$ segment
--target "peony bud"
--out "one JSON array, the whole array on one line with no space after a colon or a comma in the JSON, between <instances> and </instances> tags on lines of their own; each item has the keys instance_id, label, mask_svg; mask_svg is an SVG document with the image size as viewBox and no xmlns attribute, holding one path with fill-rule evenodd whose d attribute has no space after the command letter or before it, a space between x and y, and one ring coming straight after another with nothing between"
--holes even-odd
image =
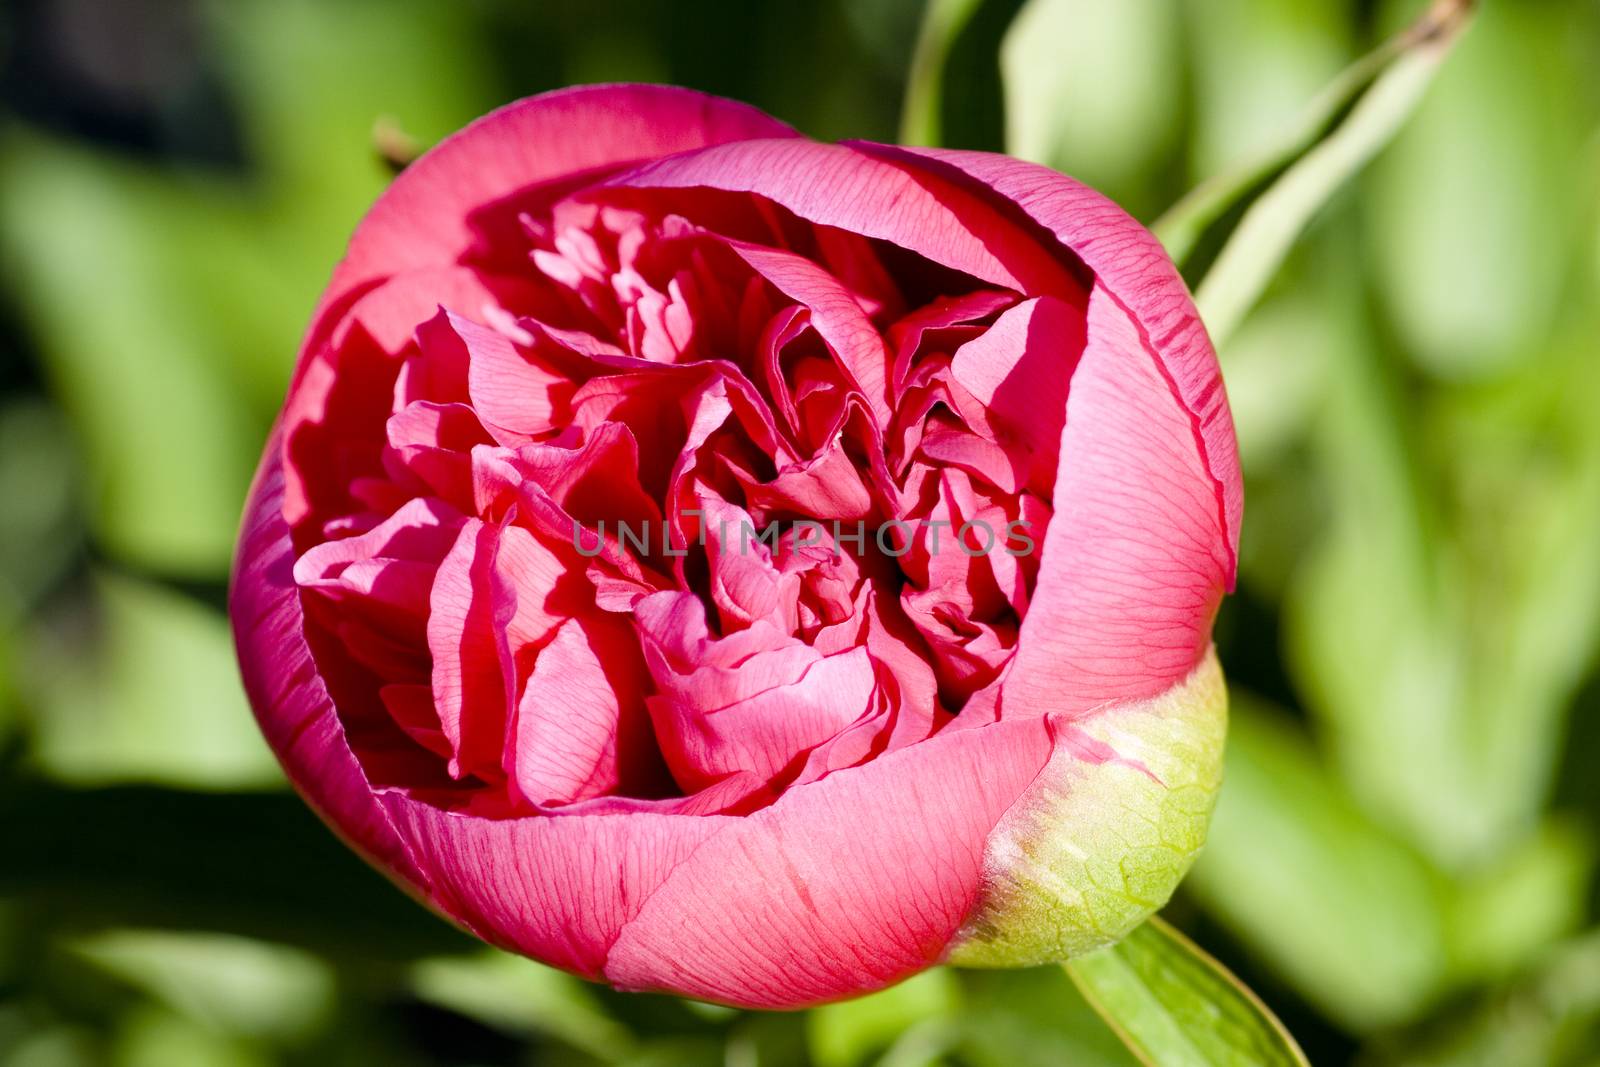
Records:
<instances>
[{"instance_id":1,"label":"peony bud","mask_svg":"<svg viewBox=\"0 0 1600 1067\"><path fill-rule=\"evenodd\" d=\"M793 1007L872 991L941 961L1013 966L1068 957L1114 940L1164 903L1201 844L1219 773L1225 702L1209 629L1233 574L1242 495L1231 423L1213 352L1182 283L1153 237L1107 200L1061 174L995 155L814 142L746 106L668 87L601 85L536 96L477 121L404 169L359 227L315 314L246 510L231 600L242 671L262 728L298 789L337 831L420 899L489 942L600 981L756 1007Z\"/></svg>"}]
</instances>

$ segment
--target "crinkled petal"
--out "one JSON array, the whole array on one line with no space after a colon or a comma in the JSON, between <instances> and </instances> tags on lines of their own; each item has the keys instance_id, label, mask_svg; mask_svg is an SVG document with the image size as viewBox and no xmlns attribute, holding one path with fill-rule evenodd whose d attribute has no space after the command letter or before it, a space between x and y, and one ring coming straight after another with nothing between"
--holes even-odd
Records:
<instances>
[{"instance_id":1,"label":"crinkled petal","mask_svg":"<svg viewBox=\"0 0 1600 1067\"><path fill-rule=\"evenodd\" d=\"M697 791L734 772L749 771L765 780L773 778L802 754L840 733L867 712L876 690L876 677L867 650L860 647L830 656L816 658L796 680L769 688L744 700L708 711L702 709L690 684L685 692L648 698L663 752L676 778L687 791Z\"/></svg>"},{"instance_id":2,"label":"crinkled petal","mask_svg":"<svg viewBox=\"0 0 1600 1067\"><path fill-rule=\"evenodd\" d=\"M888 392L888 356L882 339L853 295L832 276L811 261L790 252L732 241L728 244L748 265L790 298L810 309L810 321L867 400L879 425L886 426L890 416Z\"/></svg>"},{"instance_id":3,"label":"crinkled petal","mask_svg":"<svg viewBox=\"0 0 1600 1067\"><path fill-rule=\"evenodd\" d=\"M1006 432L1009 444L1028 460L1030 487L1045 493L1055 481L1057 448L1065 414L1065 403L1072 372L1084 344L1083 313L1049 296L1023 302L1003 312L985 332L958 348L953 357L950 371L955 380L986 407L988 420Z\"/></svg>"},{"instance_id":4,"label":"crinkled petal","mask_svg":"<svg viewBox=\"0 0 1600 1067\"><path fill-rule=\"evenodd\" d=\"M491 570L499 539L498 528L470 518L460 528L457 539L438 568L431 594L427 633L432 660L432 685L441 727L453 750L450 768L453 777L477 774L492 782L499 777L507 711L507 694L495 623L496 609L491 584Z\"/></svg>"},{"instance_id":5,"label":"crinkled petal","mask_svg":"<svg viewBox=\"0 0 1600 1067\"><path fill-rule=\"evenodd\" d=\"M1243 506L1243 488L1234 429L1215 353L1184 283L1155 236L1104 195L1054 170L997 154L958 150L862 145L860 150L909 163L920 160L930 173L952 180L964 177L972 187L985 189L1011 203L1069 248L1135 323L1142 341L1157 358L1164 378L1181 399L1215 493L1221 522L1228 588L1233 584Z\"/></svg>"},{"instance_id":6,"label":"crinkled petal","mask_svg":"<svg viewBox=\"0 0 1600 1067\"><path fill-rule=\"evenodd\" d=\"M640 761L649 721L643 715L644 667L624 623L599 617L588 621L571 619L560 625L539 653L519 703L512 740L506 752L512 778L521 795L538 805L564 804L602 794L624 782L631 768L626 764Z\"/></svg>"}]
</instances>

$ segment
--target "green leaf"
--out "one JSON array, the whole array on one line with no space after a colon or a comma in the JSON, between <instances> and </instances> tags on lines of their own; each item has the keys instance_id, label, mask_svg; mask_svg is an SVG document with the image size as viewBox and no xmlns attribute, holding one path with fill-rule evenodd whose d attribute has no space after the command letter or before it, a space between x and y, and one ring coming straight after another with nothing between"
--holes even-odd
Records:
<instances>
[{"instance_id":1,"label":"green leaf","mask_svg":"<svg viewBox=\"0 0 1600 1067\"><path fill-rule=\"evenodd\" d=\"M530 1038L542 1036L556 1038L599 1059L607 1060L632 1054L636 1041L625 1025L607 1015L596 1000L591 985L559 970L497 950L487 950L468 956L444 956L419 961L411 970L411 983L419 999L470 1017L507 1033Z\"/></svg>"},{"instance_id":2,"label":"green leaf","mask_svg":"<svg viewBox=\"0 0 1600 1067\"><path fill-rule=\"evenodd\" d=\"M1547 947L1583 926L1587 891L1594 864L1594 845L1586 827L1571 821L1552 819L1529 835L1502 848L1491 865L1471 873L1458 887L1450 917L1451 945L1461 972L1469 979L1501 979L1523 967Z\"/></svg>"},{"instance_id":3,"label":"green leaf","mask_svg":"<svg viewBox=\"0 0 1600 1067\"><path fill-rule=\"evenodd\" d=\"M1552 950L1538 966L1507 988L1481 1001L1469 1015L1451 1020L1451 1026L1435 1026L1409 1040L1404 1051L1388 1058L1387 1062L1423 1067L1501 1067L1512 1064L1538 1064L1553 1067L1593 1067L1600 1035L1600 930L1593 930Z\"/></svg>"},{"instance_id":4,"label":"green leaf","mask_svg":"<svg viewBox=\"0 0 1600 1067\"><path fill-rule=\"evenodd\" d=\"M1256 158L1201 185L1153 225L1175 260L1184 265L1213 228L1239 219L1197 290L1197 303L1213 337L1220 345L1254 303L1311 217L1392 137L1414 109L1439 66L1468 22L1471 0L1440 0L1413 26L1346 70L1314 101L1299 128Z\"/></svg>"},{"instance_id":5,"label":"green leaf","mask_svg":"<svg viewBox=\"0 0 1600 1067\"><path fill-rule=\"evenodd\" d=\"M1343 355L1352 333L1342 322L1330 322L1323 294L1301 271L1290 285L1274 291L1244 323L1218 355L1237 432L1242 468L1259 481L1292 456L1321 402L1328 365ZM1269 523L1272 529L1252 531L1248 536L1276 538L1293 534L1293 524Z\"/></svg>"},{"instance_id":6,"label":"green leaf","mask_svg":"<svg viewBox=\"0 0 1600 1067\"><path fill-rule=\"evenodd\" d=\"M928 0L913 54L903 107L899 141L909 145L937 145L942 143L943 80L946 64L956 41L984 0Z\"/></svg>"},{"instance_id":7,"label":"green leaf","mask_svg":"<svg viewBox=\"0 0 1600 1067\"><path fill-rule=\"evenodd\" d=\"M1190 177L1195 183L1230 171L1244 161L1257 161L1295 134L1306 135L1307 103L1324 98L1330 84L1358 54L1350 0L1186 0L1185 32L1194 100L1190 128Z\"/></svg>"},{"instance_id":8,"label":"green leaf","mask_svg":"<svg viewBox=\"0 0 1600 1067\"><path fill-rule=\"evenodd\" d=\"M1444 869L1464 870L1490 861L1533 827L1551 779L1565 710L1585 674L1600 626L1600 543L1592 535L1600 516L1600 426L1590 410L1597 382L1593 313L1574 319L1568 336L1543 340L1540 355L1492 390L1469 393L1409 392L1393 360L1374 342L1329 366L1327 396L1312 442L1327 483L1329 522L1304 559L1285 600L1285 629L1291 666L1308 710L1322 719L1339 768L1362 805L1408 836Z\"/></svg>"},{"instance_id":9,"label":"green leaf","mask_svg":"<svg viewBox=\"0 0 1600 1067\"><path fill-rule=\"evenodd\" d=\"M80 791L12 781L0 780L0 825L6 826L6 861L0 865L0 897L13 902L37 924L56 924L58 931L94 932L109 927L209 931L273 941L364 966L465 951L473 945L468 936L431 914L362 860L323 825L300 798L288 793L212 793L128 786Z\"/></svg>"},{"instance_id":10,"label":"green leaf","mask_svg":"<svg viewBox=\"0 0 1600 1067\"><path fill-rule=\"evenodd\" d=\"M289 1039L305 1036L326 1023L335 1006L335 980L329 965L306 951L242 937L191 931L114 929L87 936L67 939L64 948L102 970L146 992L187 1019L232 1034Z\"/></svg>"},{"instance_id":11,"label":"green leaf","mask_svg":"<svg viewBox=\"0 0 1600 1067\"><path fill-rule=\"evenodd\" d=\"M76 525L80 472L72 440L60 413L39 400L13 401L0 407L0 500L6 503L0 511L0 634L5 632L44 595L82 548Z\"/></svg>"},{"instance_id":12,"label":"green leaf","mask_svg":"<svg viewBox=\"0 0 1600 1067\"><path fill-rule=\"evenodd\" d=\"M59 607L38 623L25 660L18 665L20 687L34 709L32 759L53 778L77 784L146 781L214 788L264 787L282 783L282 773L261 736L239 686L232 642L223 613L154 583L110 573L95 572L89 598Z\"/></svg>"},{"instance_id":13,"label":"green leaf","mask_svg":"<svg viewBox=\"0 0 1600 1067\"><path fill-rule=\"evenodd\" d=\"M903 1033L920 1024L946 1017L952 1012L957 996L957 986L954 973L944 968L935 968L875 994L817 1008L807 1015L807 1038L812 1057L819 1067L855 1067L887 1048Z\"/></svg>"},{"instance_id":14,"label":"green leaf","mask_svg":"<svg viewBox=\"0 0 1600 1067\"><path fill-rule=\"evenodd\" d=\"M959 1023L961 1028L960 1062L975 1067L1057 1067L1066 1063L1078 1067L1133 1067L1138 1061L1093 1009L1061 966L1046 966L1024 970L957 970L962 992Z\"/></svg>"},{"instance_id":15,"label":"green leaf","mask_svg":"<svg viewBox=\"0 0 1600 1067\"><path fill-rule=\"evenodd\" d=\"M722 1065L738 1067L813 1067L813 1062L809 1056L806 1032L808 1013L741 1012L735 1014L727 1031Z\"/></svg>"},{"instance_id":16,"label":"green leaf","mask_svg":"<svg viewBox=\"0 0 1600 1067\"><path fill-rule=\"evenodd\" d=\"M1265 191L1274 179L1336 129L1340 116L1373 87L1376 80L1404 50L1400 38L1390 40L1349 66L1313 97L1296 123L1286 127L1281 135L1237 165L1223 169L1194 188L1151 225L1177 265L1185 267L1209 231ZM1237 53L1230 44L1228 54L1237 64Z\"/></svg>"},{"instance_id":17,"label":"green leaf","mask_svg":"<svg viewBox=\"0 0 1600 1067\"><path fill-rule=\"evenodd\" d=\"M239 1038L157 1006L145 1006L131 1011L121 1020L108 1056L98 1061L120 1067L165 1067L172 1064L204 1064L208 1067L269 1067L271 1061L265 1050Z\"/></svg>"},{"instance_id":18,"label":"green leaf","mask_svg":"<svg viewBox=\"0 0 1600 1067\"><path fill-rule=\"evenodd\" d=\"M1309 1067L1301 1050L1264 1004L1226 969L1159 918L1153 918L1117 944L1064 964L1086 998L1145 1063L1166 1067Z\"/></svg>"},{"instance_id":19,"label":"green leaf","mask_svg":"<svg viewBox=\"0 0 1600 1067\"><path fill-rule=\"evenodd\" d=\"M22 135L7 134L0 155L0 246L21 307L35 333L54 389L70 418L90 470L93 526L106 548L140 566L189 577L224 575L240 508L265 419L254 418L231 379L228 345L204 327L205 296L186 282L185 271L202 268L223 275L216 257L237 246L204 221L228 210L229 197L210 180L171 181L137 167Z\"/></svg>"},{"instance_id":20,"label":"green leaf","mask_svg":"<svg viewBox=\"0 0 1600 1067\"><path fill-rule=\"evenodd\" d=\"M1574 217L1594 203L1594 56L1572 44L1600 40L1600 7L1590 3L1532 5L1489 3L1418 111L1373 170L1365 191L1364 231L1372 252L1373 291L1396 327L1410 359L1434 374L1457 379L1480 378L1537 354L1536 338L1547 335L1568 294L1563 281L1572 259Z\"/></svg>"},{"instance_id":21,"label":"green leaf","mask_svg":"<svg viewBox=\"0 0 1600 1067\"><path fill-rule=\"evenodd\" d=\"M900 142L917 145L936 145L997 151L1003 148L1005 128L1005 104L999 59L1000 45L1023 0L929 0L913 54L902 110Z\"/></svg>"},{"instance_id":22,"label":"green leaf","mask_svg":"<svg viewBox=\"0 0 1600 1067\"><path fill-rule=\"evenodd\" d=\"M1409 1020L1442 988L1447 970L1446 888L1422 855L1403 838L1367 817L1316 755L1307 736L1283 714L1235 689L1230 695L1233 710L1222 791L1206 847L1185 887L1261 960L1322 1011L1357 1032Z\"/></svg>"}]
</instances>

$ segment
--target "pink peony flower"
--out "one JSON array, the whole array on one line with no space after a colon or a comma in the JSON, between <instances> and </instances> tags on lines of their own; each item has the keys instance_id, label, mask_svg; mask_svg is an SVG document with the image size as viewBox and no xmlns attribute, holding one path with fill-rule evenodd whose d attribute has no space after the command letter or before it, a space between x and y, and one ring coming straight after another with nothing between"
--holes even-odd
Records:
<instances>
[{"instance_id":1,"label":"pink peony flower","mask_svg":"<svg viewBox=\"0 0 1600 1067\"><path fill-rule=\"evenodd\" d=\"M487 941L597 980L756 1007L798 1006L875 990L939 961L1009 966L1065 958L1117 939L1165 901L1202 842L1218 776L1225 701L1209 638L1214 613L1233 576L1242 497L1232 427L1213 352L1182 283L1152 236L1096 192L1049 170L991 154L813 142L752 108L677 88L596 85L513 103L448 139L401 174L359 226L315 314L246 509L231 596L243 677L262 727L296 787L342 836L422 900Z\"/></svg>"}]
</instances>

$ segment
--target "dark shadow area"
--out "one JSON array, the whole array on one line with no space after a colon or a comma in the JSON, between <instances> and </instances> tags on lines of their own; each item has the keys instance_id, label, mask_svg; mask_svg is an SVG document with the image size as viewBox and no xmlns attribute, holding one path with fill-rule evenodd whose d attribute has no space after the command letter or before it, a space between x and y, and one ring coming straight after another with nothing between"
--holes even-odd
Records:
<instances>
[{"instance_id":1,"label":"dark shadow area","mask_svg":"<svg viewBox=\"0 0 1600 1067\"><path fill-rule=\"evenodd\" d=\"M7 785L0 794L0 823L6 826L6 859L0 867L0 895L58 928L84 930L115 926L211 930L267 939L338 956L391 961L469 948L474 942L444 921L432 916L345 847L293 793L204 793L145 786L76 790L25 782Z\"/></svg>"}]
</instances>

